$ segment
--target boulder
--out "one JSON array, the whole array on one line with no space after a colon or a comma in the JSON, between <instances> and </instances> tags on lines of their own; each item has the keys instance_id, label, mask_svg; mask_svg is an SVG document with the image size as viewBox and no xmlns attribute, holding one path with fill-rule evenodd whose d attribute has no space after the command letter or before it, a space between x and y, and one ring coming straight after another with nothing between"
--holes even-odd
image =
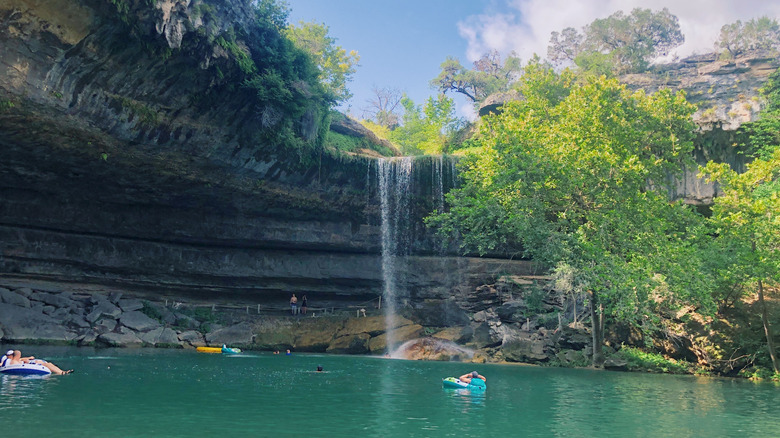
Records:
<instances>
[{"instance_id":1,"label":"boulder","mask_svg":"<svg viewBox=\"0 0 780 438\"><path fill-rule=\"evenodd\" d=\"M299 351L321 352L325 352L333 340L334 336L344 325L344 320L337 318L307 318L296 322L294 329L294 348Z\"/></svg>"},{"instance_id":2,"label":"boulder","mask_svg":"<svg viewBox=\"0 0 780 438\"><path fill-rule=\"evenodd\" d=\"M204 336L200 332L193 330L189 330L179 334L178 337L179 341L185 342L194 347L202 346L206 346L206 342Z\"/></svg>"},{"instance_id":3,"label":"boulder","mask_svg":"<svg viewBox=\"0 0 780 438\"><path fill-rule=\"evenodd\" d=\"M200 327L200 322L193 318L189 316L179 313L174 313L175 320L174 325L181 328L191 329L195 329Z\"/></svg>"},{"instance_id":4,"label":"boulder","mask_svg":"<svg viewBox=\"0 0 780 438\"><path fill-rule=\"evenodd\" d=\"M371 336L367 333L360 333L356 334L352 334L338 337L330 344L326 350L327 353L338 354L365 354L370 351L368 345Z\"/></svg>"},{"instance_id":5,"label":"boulder","mask_svg":"<svg viewBox=\"0 0 780 438\"><path fill-rule=\"evenodd\" d=\"M83 317L71 314L64 317L63 321L66 325L75 328L88 328L91 326L89 322L86 321Z\"/></svg>"},{"instance_id":6,"label":"boulder","mask_svg":"<svg viewBox=\"0 0 780 438\"><path fill-rule=\"evenodd\" d=\"M113 304L109 301L104 299L99 301L89 314L86 316L86 320L90 322L94 322L98 320L101 316L107 316L113 318L117 318L122 312L120 308Z\"/></svg>"},{"instance_id":7,"label":"boulder","mask_svg":"<svg viewBox=\"0 0 780 438\"><path fill-rule=\"evenodd\" d=\"M27 298L28 298L34 293L32 289L28 287L24 287L14 290L14 292Z\"/></svg>"},{"instance_id":8,"label":"boulder","mask_svg":"<svg viewBox=\"0 0 780 438\"><path fill-rule=\"evenodd\" d=\"M254 346L259 349L268 350L282 350L294 347L296 335L296 330L293 321L288 318L282 318L278 319L265 319L256 323L253 328L255 337Z\"/></svg>"},{"instance_id":9,"label":"boulder","mask_svg":"<svg viewBox=\"0 0 780 438\"><path fill-rule=\"evenodd\" d=\"M606 359L604 363L604 369L614 371L628 371L627 361L621 358L613 357L609 357L611 358Z\"/></svg>"},{"instance_id":10,"label":"boulder","mask_svg":"<svg viewBox=\"0 0 780 438\"><path fill-rule=\"evenodd\" d=\"M569 350L564 350L557 353L556 357L562 365L567 366L582 364L588 360L587 356L585 355L583 351Z\"/></svg>"},{"instance_id":11,"label":"boulder","mask_svg":"<svg viewBox=\"0 0 780 438\"><path fill-rule=\"evenodd\" d=\"M422 335L424 329L421 325L415 324L410 325L406 325L390 331L395 342L390 348L392 350L396 348L401 344L410 340L418 338ZM371 353L380 354L387 350L387 341L388 333L386 332L378 336L371 338L369 342L369 349Z\"/></svg>"},{"instance_id":12,"label":"boulder","mask_svg":"<svg viewBox=\"0 0 780 438\"><path fill-rule=\"evenodd\" d=\"M97 331L92 330L88 330L83 334L79 336L76 340L79 345L94 345L97 339L98 335Z\"/></svg>"},{"instance_id":13,"label":"boulder","mask_svg":"<svg viewBox=\"0 0 780 438\"><path fill-rule=\"evenodd\" d=\"M143 332L149 331L160 326L160 322L151 318L139 311L132 311L130 312L122 313L119 319L119 323L126 327L136 331Z\"/></svg>"},{"instance_id":14,"label":"boulder","mask_svg":"<svg viewBox=\"0 0 780 438\"><path fill-rule=\"evenodd\" d=\"M136 299L120 299L117 304L123 312L129 312L143 309L143 301Z\"/></svg>"},{"instance_id":15,"label":"boulder","mask_svg":"<svg viewBox=\"0 0 780 438\"><path fill-rule=\"evenodd\" d=\"M71 299L69 294L56 294L44 292L34 292L29 298L32 300L39 301L54 307L59 308L69 308L78 306L75 302Z\"/></svg>"},{"instance_id":16,"label":"boulder","mask_svg":"<svg viewBox=\"0 0 780 438\"><path fill-rule=\"evenodd\" d=\"M434 338L450 341L456 343L465 343L471 340L472 336L473 338L474 330L469 326L464 326L462 327L450 327L434 334L433 335Z\"/></svg>"},{"instance_id":17,"label":"boulder","mask_svg":"<svg viewBox=\"0 0 780 438\"><path fill-rule=\"evenodd\" d=\"M143 345L143 341L135 334L131 332L121 333L111 332L109 333L105 333L98 336L96 342L111 347L140 347Z\"/></svg>"},{"instance_id":18,"label":"boulder","mask_svg":"<svg viewBox=\"0 0 780 438\"><path fill-rule=\"evenodd\" d=\"M124 293L119 291L116 291L109 293L107 300L114 304L118 304L123 294Z\"/></svg>"},{"instance_id":19,"label":"boulder","mask_svg":"<svg viewBox=\"0 0 780 438\"><path fill-rule=\"evenodd\" d=\"M208 344L215 345L224 344L230 346L248 346L253 343L254 335L252 327L249 323L240 323L235 325L222 328L210 333L206 334L206 340Z\"/></svg>"},{"instance_id":20,"label":"boulder","mask_svg":"<svg viewBox=\"0 0 780 438\"><path fill-rule=\"evenodd\" d=\"M473 332L472 343L478 348L496 347L502 344L503 338L503 334L498 332L494 329L494 326L486 322L483 322L473 327Z\"/></svg>"},{"instance_id":21,"label":"boulder","mask_svg":"<svg viewBox=\"0 0 780 438\"><path fill-rule=\"evenodd\" d=\"M505 359L512 362L525 362L529 363L542 362L549 360L549 356L545 353L546 341L537 333L532 333L518 331L506 337L501 346L501 350Z\"/></svg>"},{"instance_id":22,"label":"boulder","mask_svg":"<svg viewBox=\"0 0 780 438\"><path fill-rule=\"evenodd\" d=\"M452 342L434 338L421 338L407 342L392 355L396 357L412 360L460 361L471 360L474 356L474 351L458 345Z\"/></svg>"},{"instance_id":23,"label":"boulder","mask_svg":"<svg viewBox=\"0 0 780 438\"><path fill-rule=\"evenodd\" d=\"M179 338L177 334L173 329L165 327L159 327L157 328L145 333L140 333L136 335L144 342L148 344L170 346L179 344Z\"/></svg>"},{"instance_id":24,"label":"boulder","mask_svg":"<svg viewBox=\"0 0 780 438\"><path fill-rule=\"evenodd\" d=\"M585 329L575 329L568 327L562 327L558 335L557 343L559 344L562 349L582 350L592 342L592 337Z\"/></svg>"},{"instance_id":25,"label":"boulder","mask_svg":"<svg viewBox=\"0 0 780 438\"><path fill-rule=\"evenodd\" d=\"M389 324L386 324L385 316L373 316L371 317L362 317L350 318L345 324L343 329L339 331L338 336L342 336L366 333L372 336L376 336L384 332L388 327L395 328L412 324L412 321L397 315L391 319Z\"/></svg>"},{"instance_id":26,"label":"boulder","mask_svg":"<svg viewBox=\"0 0 780 438\"><path fill-rule=\"evenodd\" d=\"M95 325L95 329L96 329L98 333L104 333L113 332L116 328L118 324L117 320L108 318L104 318Z\"/></svg>"},{"instance_id":27,"label":"boulder","mask_svg":"<svg viewBox=\"0 0 780 438\"><path fill-rule=\"evenodd\" d=\"M23 295L16 293L4 288L0 288L0 302L18 306L26 308L30 308L31 304L29 299Z\"/></svg>"},{"instance_id":28,"label":"boulder","mask_svg":"<svg viewBox=\"0 0 780 438\"><path fill-rule=\"evenodd\" d=\"M526 320L524 313L526 306L524 300L519 299L506 302L497 308L496 311L497 316L503 321L508 322L522 322Z\"/></svg>"},{"instance_id":29,"label":"boulder","mask_svg":"<svg viewBox=\"0 0 780 438\"><path fill-rule=\"evenodd\" d=\"M32 309L25 308L18 306L5 303L0 303L0 327L4 332L3 336L4 340L15 342L32 341L61 342L67 342L77 339L77 334L63 326L60 321Z\"/></svg>"}]
</instances>

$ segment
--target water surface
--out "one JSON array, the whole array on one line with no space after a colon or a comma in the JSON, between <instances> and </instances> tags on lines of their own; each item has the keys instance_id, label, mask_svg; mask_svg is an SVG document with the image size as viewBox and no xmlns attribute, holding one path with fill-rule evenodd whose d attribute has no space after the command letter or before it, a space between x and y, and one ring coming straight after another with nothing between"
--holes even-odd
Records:
<instances>
[{"instance_id":1,"label":"water surface","mask_svg":"<svg viewBox=\"0 0 780 438\"><path fill-rule=\"evenodd\" d=\"M501 365L485 365L395 360L371 357L293 354L250 353L234 357L177 350L135 350L24 346L23 353L49 359L65 369L76 369L74 375L39 378L0 375L0 429L36 436L81 437L306 436L430 437L447 436L470 437L544 436L557 437L627 437L780 436L780 386L737 380ZM466 373L475 368L488 379L488 390L482 395L442 389L441 378ZM315 372L318 364L325 368L323 373Z\"/></svg>"}]
</instances>

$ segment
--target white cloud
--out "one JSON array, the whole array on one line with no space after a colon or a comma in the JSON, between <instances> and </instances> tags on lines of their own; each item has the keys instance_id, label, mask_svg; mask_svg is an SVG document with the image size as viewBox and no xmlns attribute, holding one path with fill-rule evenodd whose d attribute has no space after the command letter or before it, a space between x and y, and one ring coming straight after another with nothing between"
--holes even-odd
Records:
<instances>
[{"instance_id":1,"label":"white cloud","mask_svg":"<svg viewBox=\"0 0 780 438\"><path fill-rule=\"evenodd\" d=\"M488 51L494 49L504 53L514 50L525 60L536 53L545 58L551 32L573 27L579 30L597 18L603 18L621 9L627 13L637 7L659 10L665 7L678 17L686 41L675 53L682 57L695 53L711 52L722 26L737 20L746 20L765 15L780 19L780 2L763 0L505 0L505 10L498 12L486 13L469 17L457 24L461 35L468 42L467 57L472 62Z\"/></svg>"}]
</instances>

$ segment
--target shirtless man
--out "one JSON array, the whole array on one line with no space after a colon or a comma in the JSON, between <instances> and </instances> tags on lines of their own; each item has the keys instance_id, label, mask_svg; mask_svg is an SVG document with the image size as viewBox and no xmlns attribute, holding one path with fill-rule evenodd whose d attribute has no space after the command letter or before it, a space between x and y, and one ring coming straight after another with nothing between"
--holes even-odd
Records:
<instances>
[{"instance_id":1,"label":"shirtless man","mask_svg":"<svg viewBox=\"0 0 780 438\"><path fill-rule=\"evenodd\" d=\"M469 384L473 378L477 378L481 379L486 382L486 378L478 373L477 371L473 371L473 372L465 374L459 377L459 380L465 383Z\"/></svg>"},{"instance_id":2,"label":"shirtless man","mask_svg":"<svg viewBox=\"0 0 780 438\"><path fill-rule=\"evenodd\" d=\"M73 372L73 370L64 371L54 364L41 359L37 359L33 356L25 357L21 357L21 350L15 350L13 358L11 360L10 364L17 364L26 363L35 364L43 366L47 368L54 374L60 375L64 374L68 374Z\"/></svg>"}]
</instances>

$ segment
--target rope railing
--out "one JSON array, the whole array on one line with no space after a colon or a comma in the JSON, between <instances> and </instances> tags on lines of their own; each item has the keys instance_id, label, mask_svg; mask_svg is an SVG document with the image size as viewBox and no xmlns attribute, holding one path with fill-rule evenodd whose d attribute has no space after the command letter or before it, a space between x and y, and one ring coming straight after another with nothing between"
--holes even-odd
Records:
<instances>
[{"instance_id":1,"label":"rope railing","mask_svg":"<svg viewBox=\"0 0 780 438\"><path fill-rule=\"evenodd\" d=\"M284 305L272 306L257 304L227 304L205 303L189 303L165 299L165 307L172 307L173 309L188 308L209 308L213 311L222 310L239 310L244 309L247 314L253 313L258 314L273 312L290 312L290 308L289 304ZM331 314L349 312L355 310L358 316L366 316L373 303L377 303L376 308L381 309L381 296L370 300L355 304L343 306L339 306L315 307L307 306L307 313L316 314ZM300 313L300 306L297 311Z\"/></svg>"}]
</instances>

